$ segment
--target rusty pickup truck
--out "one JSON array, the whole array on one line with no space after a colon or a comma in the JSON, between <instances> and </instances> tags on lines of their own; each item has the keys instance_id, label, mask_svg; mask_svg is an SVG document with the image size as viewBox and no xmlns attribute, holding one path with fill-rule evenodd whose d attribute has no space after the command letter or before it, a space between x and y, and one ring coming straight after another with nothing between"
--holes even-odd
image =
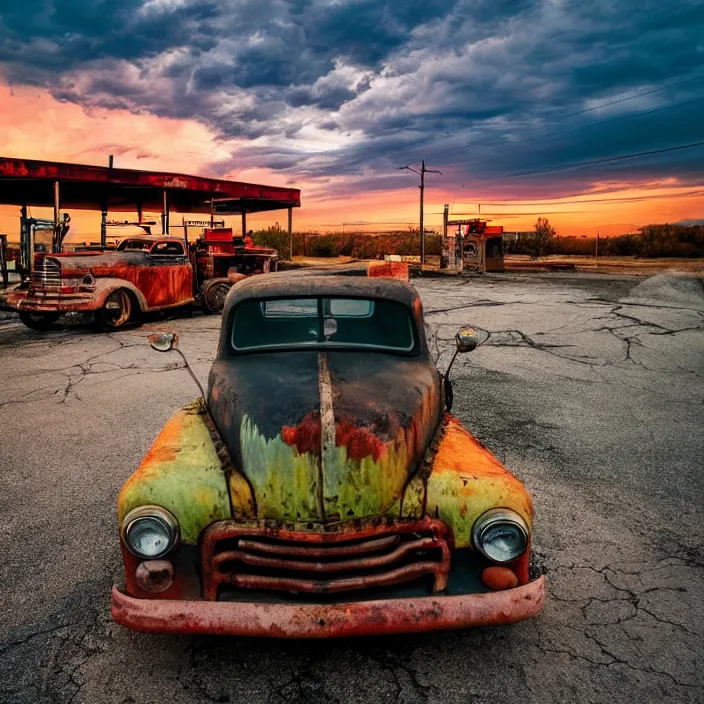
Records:
<instances>
[{"instance_id":1,"label":"rusty pickup truck","mask_svg":"<svg viewBox=\"0 0 704 704\"><path fill-rule=\"evenodd\" d=\"M450 381L436 369L426 341L421 301L412 285L391 279L280 273L244 280L229 294L223 316L219 345L204 398L173 415L119 495L117 508L125 583L112 589L112 615L118 623L140 632L201 633L297 638L318 638L429 631L511 623L538 614L544 603L544 577L530 571L534 503L524 486L450 414ZM473 330L463 330L456 337L457 353L472 351L478 342ZM151 342L155 349L167 353L177 338L166 332Z\"/></svg>"}]
</instances>

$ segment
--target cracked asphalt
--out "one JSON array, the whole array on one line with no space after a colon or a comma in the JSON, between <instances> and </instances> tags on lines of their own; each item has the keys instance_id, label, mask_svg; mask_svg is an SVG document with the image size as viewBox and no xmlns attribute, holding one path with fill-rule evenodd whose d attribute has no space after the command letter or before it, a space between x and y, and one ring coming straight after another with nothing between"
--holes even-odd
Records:
<instances>
[{"instance_id":1,"label":"cracked asphalt","mask_svg":"<svg viewBox=\"0 0 704 704\"><path fill-rule=\"evenodd\" d=\"M586 275L499 275L460 279L416 280L441 368L449 359L455 330L470 323L481 329L483 344L472 354L459 357L454 370L455 414L532 490L536 508L535 554L547 575L548 599L542 615L511 627L419 636L309 643L198 637L168 637L134 634L112 623L109 613L110 586L122 578L114 504L118 492L172 411L196 397L196 390L176 355L151 352L145 336L158 329L175 330L197 374L205 380L215 350L220 318L200 315L156 321L117 334L101 335L75 320L39 335L10 320L0 324L0 423L2 443L0 483L0 697L2 703L71 702L128 704L206 702L289 704L366 702L482 704L504 702L704 702L704 549L704 335L704 287L699 279L667 273L647 278Z\"/></svg>"}]
</instances>

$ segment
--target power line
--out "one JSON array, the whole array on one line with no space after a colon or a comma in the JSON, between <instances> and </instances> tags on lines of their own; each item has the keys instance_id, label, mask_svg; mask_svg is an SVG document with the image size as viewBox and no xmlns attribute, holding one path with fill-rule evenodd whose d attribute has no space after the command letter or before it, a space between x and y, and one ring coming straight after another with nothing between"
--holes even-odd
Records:
<instances>
[{"instance_id":1,"label":"power line","mask_svg":"<svg viewBox=\"0 0 704 704\"><path fill-rule=\"evenodd\" d=\"M539 169L490 177L494 179L514 178L542 173L547 173L562 170L615 162L630 159L683 150L694 148L704 145L704 140L698 142L666 148L622 155L583 162L578 162Z\"/></svg>"},{"instance_id":2,"label":"power line","mask_svg":"<svg viewBox=\"0 0 704 704\"><path fill-rule=\"evenodd\" d=\"M599 120L575 127L556 131L548 129L521 139L511 141L496 139L491 141L467 142L447 147L433 152L434 157L468 147L474 146L489 147L493 146L508 147L537 141L553 139L573 132L580 132L595 127L666 110L688 104L704 100L704 96L671 104L650 110L642 111L604 120Z\"/></svg>"},{"instance_id":3,"label":"power line","mask_svg":"<svg viewBox=\"0 0 704 704\"><path fill-rule=\"evenodd\" d=\"M704 79L704 76L700 75L683 81L666 84L658 88L651 89L637 94L619 99L593 107L570 113L563 115L563 117L569 117L578 115L597 110L617 104L665 90L669 88L696 82Z\"/></svg>"},{"instance_id":4,"label":"power line","mask_svg":"<svg viewBox=\"0 0 704 704\"><path fill-rule=\"evenodd\" d=\"M704 194L703 190L698 190L677 194L658 194L639 196L616 198L603 198L572 200L563 200L558 198L547 200L508 201L490 202L479 199L482 205L486 205L494 207L524 205L527 207L541 205L543 204L557 206L565 204L600 203L611 203L634 202L656 199L672 199L699 196Z\"/></svg>"},{"instance_id":5,"label":"power line","mask_svg":"<svg viewBox=\"0 0 704 704\"><path fill-rule=\"evenodd\" d=\"M704 80L704 74L685 80L668 84L623 98L582 110L556 116L561 119L579 115L597 110L671 88ZM676 107L704 99L700 97L691 100L683 101L665 106L622 116L594 122L572 129L562 130L562 133L575 131L599 125L640 116ZM481 142L482 146L490 146L494 144L509 146L530 141L537 138L551 137L561 133L552 132L539 133L537 137L533 136L511 142L497 140L493 142ZM384 155L389 158L401 153L418 148L432 148L428 143L421 143L414 145L410 145ZM472 146L472 141L438 150L433 153L433 157L462 148Z\"/></svg>"},{"instance_id":6,"label":"power line","mask_svg":"<svg viewBox=\"0 0 704 704\"><path fill-rule=\"evenodd\" d=\"M489 212L485 213L455 212L450 213L453 216L462 215L475 216L478 218L483 218L484 216L499 217L509 216L516 217L536 215L559 214L582 214L591 211L585 210L572 210L570 211L547 211L525 212L513 212L505 213ZM434 213L431 215L441 215L444 213Z\"/></svg>"}]
</instances>

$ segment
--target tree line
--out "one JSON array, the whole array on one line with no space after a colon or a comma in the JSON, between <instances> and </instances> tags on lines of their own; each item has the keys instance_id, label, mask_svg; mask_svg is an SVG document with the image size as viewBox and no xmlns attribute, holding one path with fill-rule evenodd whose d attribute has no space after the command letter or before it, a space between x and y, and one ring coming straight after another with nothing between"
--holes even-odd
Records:
<instances>
[{"instance_id":1,"label":"tree line","mask_svg":"<svg viewBox=\"0 0 704 704\"><path fill-rule=\"evenodd\" d=\"M420 251L420 235L417 227L406 230L377 234L336 232L324 234L313 232L293 232L293 256L326 257L346 256L363 259L382 258L385 254L418 255ZM637 233L599 238L598 251L600 256L630 256L642 258L670 257L675 258L689 258L704 257L704 225L683 225L655 224L641 228ZM523 233L516 239L509 234L504 235L504 249L506 254L526 254L534 258L550 255L596 255L596 237L559 237L547 218L538 218L532 233ZM287 231L276 225L256 231L252 237L256 245L274 248L284 260L289 257L289 237ZM437 232L426 232L425 247L427 256L440 256L443 238Z\"/></svg>"},{"instance_id":2,"label":"tree line","mask_svg":"<svg viewBox=\"0 0 704 704\"><path fill-rule=\"evenodd\" d=\"M612 256L646 258L693 258L704 257L704 225L683 225L655 224L643 227L636 233L610 237L599 237L598 248L598 256ZM505 253L526 254L534 258L552 254L563 255L583 255L592 256L596 254L597 241L596 237L579 238L575 237L559 237L546 218L539 218L535 226L535 232L528 234L521 234L517 240L506 237L505 246Z\"/></svg>"}]
</instances>

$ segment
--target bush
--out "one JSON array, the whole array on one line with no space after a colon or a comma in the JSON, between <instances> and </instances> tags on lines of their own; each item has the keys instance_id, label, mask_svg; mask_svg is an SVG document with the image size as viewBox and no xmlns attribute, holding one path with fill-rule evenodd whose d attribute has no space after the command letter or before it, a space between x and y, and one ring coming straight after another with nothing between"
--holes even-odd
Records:
<instances>
[{"instance_id":1,"label":"bush","mask_svg":"<svg viewBox=\"0 0 704 704\"><path fill-rule=\"evenodd\" d=\"M418 230L408 230L381 234L377 235L361 233L344 233L338 232L323 234L312 232L293 232L293 256L302 256L330 258L340 256L347 256L362 259L381 259L388 254L420 256L420 238ZM289 259L289 234L277 224L268 228L254 232L253 240L256 245L275 248L282 259ZM439 256L441 251L441 236L434 232L426 232L425 243L426 256Z\"/></svg>"},{"instance_id":2,"label":"bush","mask_svg":"<svg viewBox=\"0 0 704 704\"><path fill-rule=\"evenodd\" d=\"M526 246L527 253L534 259L551 253L553 248L552 246L556 233L555 228L551 226L548 219L543 217L539 217L535 224L535 232L527 239Z\"/></svg>"}]
</instances>

